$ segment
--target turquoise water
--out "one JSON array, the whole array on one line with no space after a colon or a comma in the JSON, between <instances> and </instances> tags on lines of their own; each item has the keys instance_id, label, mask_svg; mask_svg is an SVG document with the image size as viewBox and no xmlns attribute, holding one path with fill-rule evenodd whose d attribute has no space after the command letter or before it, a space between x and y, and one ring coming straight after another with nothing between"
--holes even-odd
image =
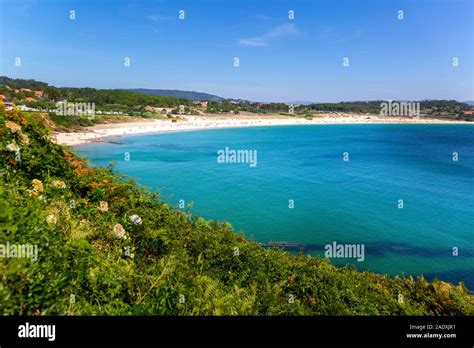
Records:
<instances>
[{"instance_id":1,"label":"turquoise water","mask_svg":"<svg viewBox=\"0 0 474 348\"><path fill-rule=\"evenodd\" d=\"M324 256L324 246L333 242L363 244L366 250L363 263L350 258L331 260L337 264L351 263L359 269L368 269L380 273L414 275L423 274L429 279L438 278L456 283L462 281L472 290L474 281L474 125L322 125L242 128L131 136L117 139L123 145L103 144L88 144L77 147L80 152L92 159L95 166L116 162L116 169L136 178L142 184L161 191L164 199L176 206L182 198L186 204L193 202L193 212L206 218L230 221L236 231L243 230L245 236L261 242L277 241L295 244L288 250L304 248L305 253ZM217 151L226 147L237 150L244 149L257 150L257 166L217 162ZM124 161L124 152L130 153L130 161ZM343 152L348 152L349 161L343 161ZM458 256L453 256L453 247L459 248ZM453 161L453 151L458 153L458 161ZM289 209L289 200L294 200L294 209ZM399 209L399 199L403 199L403 209Z\"/></svg>"}]
</instances>

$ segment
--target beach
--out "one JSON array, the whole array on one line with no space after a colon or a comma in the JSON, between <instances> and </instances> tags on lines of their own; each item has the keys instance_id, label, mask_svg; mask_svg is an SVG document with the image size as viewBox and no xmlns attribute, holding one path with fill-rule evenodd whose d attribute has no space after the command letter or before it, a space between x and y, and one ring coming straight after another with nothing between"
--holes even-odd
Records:
<instances>
[{"instance_id":1,"label":"beach","mask_svg":"<svg viewBox=\"0 0 474 348\"><path fill-rule=\"evenodd\" d=\"M82 132L54 132L51 139L59 144L71 146L96 142L107 142L106 137L116 137L139 134L186 131L210 129L265 126L344 124L460 124L469 122L434 119L427 117L417 117L413 118L397 116L365 115L359 115L343 114L339 115L329 114L317 116L312 119L297 117L273 115L238 114L240 115L230 115L181 116L182 120L175 122L169 120L155 119L131 122L107 124L100 124L89 127L84 127Z\"/></svg>"}]
</instances>

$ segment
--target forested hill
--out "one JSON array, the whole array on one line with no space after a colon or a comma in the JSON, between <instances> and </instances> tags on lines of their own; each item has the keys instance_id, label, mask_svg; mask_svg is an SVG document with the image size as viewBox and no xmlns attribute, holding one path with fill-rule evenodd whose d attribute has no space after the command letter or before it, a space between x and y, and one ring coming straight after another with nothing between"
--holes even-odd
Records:
<instances>
[{"instance_id":1,"label":"forested hill","mask_svg":"<svg viewBox=\"0 0 474 348\"><path fill-rule=\"evenodd\" d=\"M51 86L47 83L29 79L14 79L4 76L0 76L0 86L3 86L0 93L9 92L5 90L5 86L15 89L19 89L23 88L28 89L45 91L49 99L54 101L64 99L74 101L82 99L88 102L94 102L99 106L106 104L117 104L131 106L143 105L145 104L153 106L175 106L183 104L187 104L191 101L214 101L218 102L226 100L224 98L206 93L191 91L156 89L102 89L88 88L66 87L57 87Z\"/></svg>"},{"instance_id":2,"label":"forested hill","mask_svg":"<svg viewBox=\"0 0 474 348\"><path fill-rule=\"evenodd\" d=\"M253 102L236 99L226 99L212 94L190 91L150 89L106 89L63 87L53 87L46 83L33 80L13 79L3 76L0 80L0 93L7 99L13 99L16 104L22 103L38 110L54 109L56 102L63 100L73 103L95 103L95 110L125 113L129 115L142 116L151 111L148 107L177 109L181 105L185 106L184 112L199 114L195 109L200 108L199 112L214 113L231 113L236 114L240 112L293 115L308 117L312 117L321 113L361 113L380 114L383 100L330 103L314 103L302 105L292 105L293 111L289 112L290 105L286 103L275 103ZM468 121L474 121L470 105L454 100L423 100L418 102L421 115L437 118ZM192 101L208 101L207 105L192 106ZM167 113L170 111L161 109L161 113ZM35 91L45 92L35 95ZM155 108L154 113L158 112Z\"/></svg>"},{"instance_id":3,"label":"forested hill","mask_svg":"<svg viewBox=\"0 0 474 348\"><path fill-rule=\"evenodd\" d=\"M128 89L131 91L143 94L164 96L187 99L193 101L214 101L218 102L226 99L218 96L206 93L191 91L174 90L160 89Z\"/></svg>"},{"instance_id":4,"label":"forested hill","mask_svg":"<svg viewBox=\"0 0 474 348\"><path fill-rule=\"evenodd\" d=\"M67 100L70 102L82 102L95 103L98 108L108 105L117 105L131 107L149 106L162 107L174 107L189 104L189 100L169 96L147 95L127 90L113 89L80 88L72 87L55 87L51 86L46 83L33 80L17 79L12 79L1 75L0 80L0 92L8 97L18 96L12 91L15 89L27 89L44 91L48 100L54 102L62 100Z\"/></svg>"},{"instance_id":5,"label":"forested hill","mask_svg":"<svg viewBox=\"0 0 474 348\"><path fill-rule=\"evenodd\" d=\"M8 97L17 97L29 96L28 92L21 92L19 96L12 90L24 88L44 91L48 101L54 102L65 99L71 102L94 102L99 109L106 105L112 106L117 105L132 107L154 106L161 107L175 107L179 105L190 105L192 101L209 101L208 112L244 111L255 112L288 112L288 103L264 103L233 99L228 99L206 93L191 91L156 89L106 89L63 87L53 87L44 82L28 79L14 79L4 76L0 76L0 93ZM362 101L331 103L307 103L295 106L295 113L326 111L324 112L358 112L379 114L382 100L375 101ZM435 112L444 112L459 113L469 109L471 105L453 100L421 100L419 108Z\"/></svg>"},{"instance_id":6,"label":"forested hill","mask_svg":"<svg viewBox=\"0 0 474 348\"><path fill-rule=\"evenodd\" d=\"M4 76L0 76L0 85L8 86L9 87L14 89L27 88L34 90L43 90L49 87L48 83L43 82L34 80L32 79L14 79Z\"/></svg>"}]
</instances>

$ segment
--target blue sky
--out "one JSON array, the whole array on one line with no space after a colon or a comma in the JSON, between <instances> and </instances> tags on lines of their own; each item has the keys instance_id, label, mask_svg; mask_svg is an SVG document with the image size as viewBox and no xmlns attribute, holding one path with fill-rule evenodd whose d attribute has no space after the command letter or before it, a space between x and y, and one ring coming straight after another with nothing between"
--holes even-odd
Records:
<instances>
[{"instance_id":1,"label":"blue sky","mask_svg":"<svg viewBox=\"0 0 474 348\"><path fill-rule=\"evenodd\" d=\"M473 48L474 44L474 12L472 0L376 0L276 1L264 0L209 1L205 0L183 1L86 0L76 1L44 0L1 0L1 33L0 74L12 77L37 79L56 86L85 86L99 88L153 88L195 90L228 97L267 101L314 101L318 102L385 99L396 100L443 99L474 100ZM178 19L180 9L186 11L184 20ZM124 57L130 57L130 67L124 67ZM69 19L70 10L75 10L76 20ZM15 57L21 58L21 67L15 67ZM234 67L234 57L240 58L240 67ZM343 57L349 58L349 67L343 67ZM458 58L459 66L453 67L453 57ZM294 19L287 18L290 10L294 10ZM397 18L399 9L403 11L403 20Z\"/></svg>"}]
</instances>

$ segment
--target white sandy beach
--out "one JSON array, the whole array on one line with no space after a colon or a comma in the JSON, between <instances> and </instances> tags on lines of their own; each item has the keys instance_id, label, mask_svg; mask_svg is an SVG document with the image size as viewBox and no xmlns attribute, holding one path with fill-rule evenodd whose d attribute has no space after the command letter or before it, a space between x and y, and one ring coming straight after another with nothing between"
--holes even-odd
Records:
<instances>
[{"instance_id":1,"label":"white sandy beach","mask_svg":"<svg viewBox=\"0 0 474 348\"><path fill-rule=\"evenodd\" d=\"M455 121L431 119L426 117L413 118L399 117L389 117L373 115L344 115L340 116L328 115L324 115L308 120L303 118L289 117L285 116L236 115L232 116L183 116L184 119L174 123L170 120L147 120L135 122L104 124L100 124L90 127L85 127L83 132L74 132L70 133L60 132L54 133L52 137L57 143L70 146L94 142L104 142L106 137L117 137L136 134L157 133L225 128L233 128L259 126L307 125L330 124L450 124L471 123L469 122Z\"/></svg>"}]
</instances>

